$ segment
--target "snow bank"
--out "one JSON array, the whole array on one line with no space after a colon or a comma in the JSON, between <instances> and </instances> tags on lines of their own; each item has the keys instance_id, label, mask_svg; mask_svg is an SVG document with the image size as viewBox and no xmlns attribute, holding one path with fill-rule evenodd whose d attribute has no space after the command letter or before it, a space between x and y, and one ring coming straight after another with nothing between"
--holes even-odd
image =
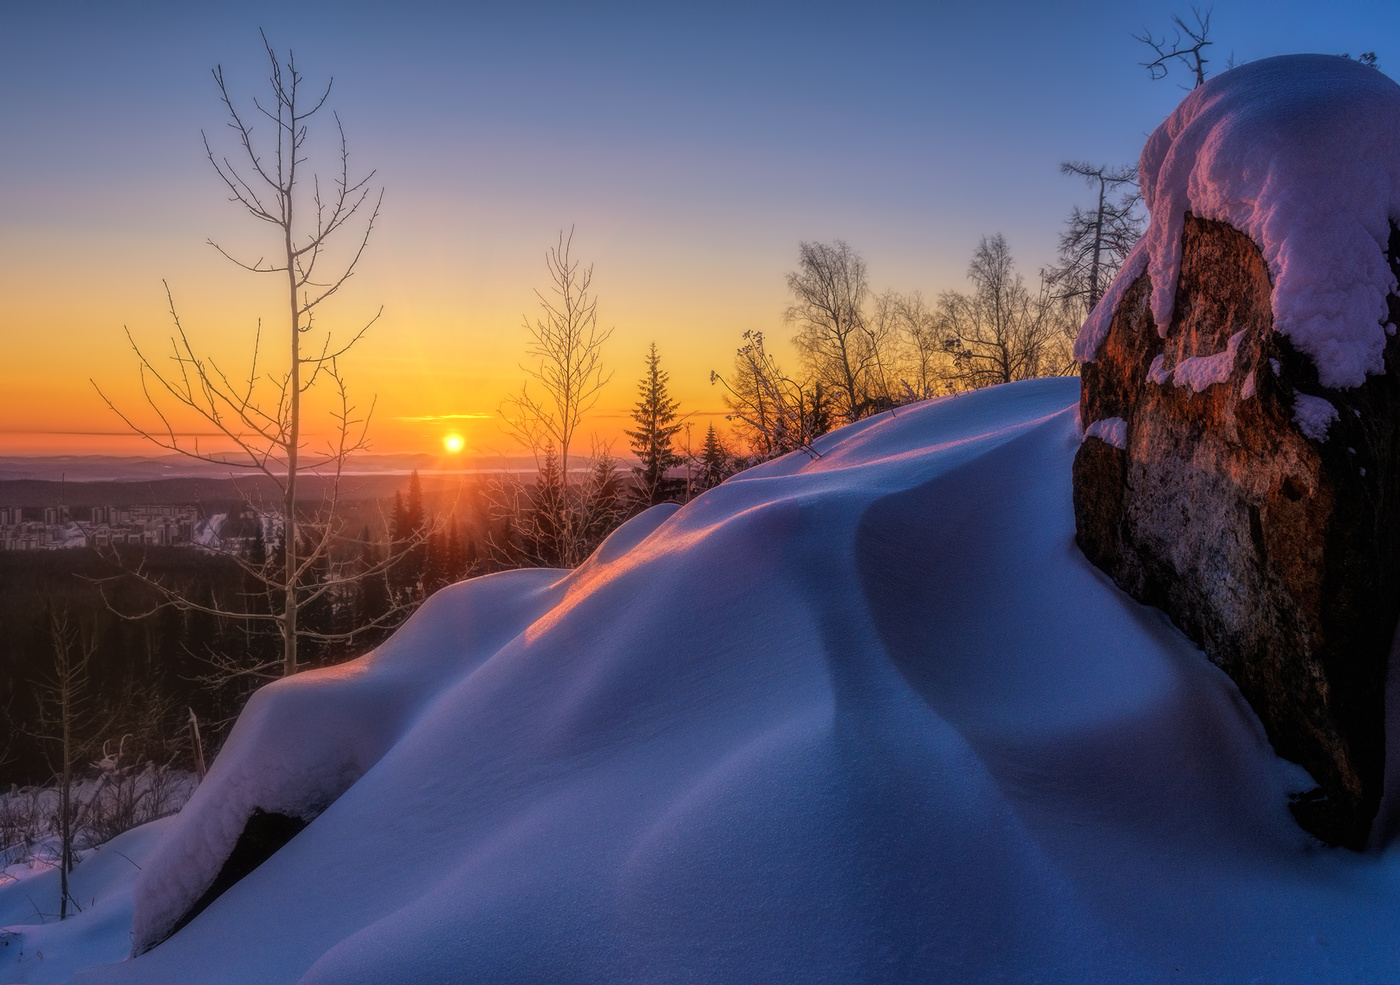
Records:
<instances>
[{"instance_id":1,"label":"snow bank","mask_svg":"<svg viewBox=\"0 0 1400 985\"><path fill-rule=\"evenodd\" d=\"M81 853L81 860L70 877L70 918L59 923L60 876L56 866L10 867L0 874L0 973L0 982L22 982L31 985L60 985L85 968L121 960L129 953L133 882L157 841L177 823L174 818L163 818L127 832L101 846Z\"/></svg>"},{"instance_id":2,"label":"snow bank","mask_svg":"<svg viewBox=\"0 0 1400 985\"><path fill-rule=\"evenodd\" d=\"M376 654L342 671L308 675L270 687L248 711L206 784L141 873L135 922L145 933L192 894L219 854L210 841L238 828L251 804L305 810L346 787L306 829L174 936L140 957L80 974L76 985L119 983L646 982L978 982L1379 981L1400 979L1400 855L1325 851L1294 825L1287 795L1313 786L1298 768L1276 759L1235 686L1159 614L1121 595L1075 548L1069 470L1078 442L1073 379L1011 385L900 409L820 439L817 460L799 453L745 472L670 515L649 515L575 572L522 572L477 579L441 592Z\"/></svg>"},{"instance_id":3,"label":"snow bank","mask_svg":"<svg viewBox=\"0 0 1400 985\"><path fill-rule=\"evenodd\" d=\"M1152 282L1151 308L1159 331L1164 335L1171 321L1181 257L1181 240L1185 213L1225 222L1249 235L1261 249L1272 277L1274 326L1315 363L1324 387L1351 387L1384 370L1382 355L1389 318L1385 299L1397 286L1385 254L1392 222L1400 219L1400 86L1379 71L1340 56L1293 54L1251 62L1217 76L1191 92L1147 141L1140 160L1140 183L1152 219L1140 245ZM1142 270L1141 257L1131 258L1081 331L1075 357L1092 360L1124 291Z\"/></svg>"},{"instance_id":4,"label":"snow bank","mask_svg":"<svg viewBox=\"0 0 1400 985\"><path fill-rule=\"evenodd\" d=\"M260 689L249 702L206 779L181 813L181 826L147 865L136 891L137 907L133 930L134 949L138 952L162 940L215 880L254 809L310 820L321 813L391 749L438 694L472 671L528 622L535 620L560 600L560 570L535 569L500 573L432 597L411 621L371 655L330 669L307 672ZM615 531L599 549L600 557L626 552L675 509L668 505L645 512Z\"/></svg>"}]
</instances>

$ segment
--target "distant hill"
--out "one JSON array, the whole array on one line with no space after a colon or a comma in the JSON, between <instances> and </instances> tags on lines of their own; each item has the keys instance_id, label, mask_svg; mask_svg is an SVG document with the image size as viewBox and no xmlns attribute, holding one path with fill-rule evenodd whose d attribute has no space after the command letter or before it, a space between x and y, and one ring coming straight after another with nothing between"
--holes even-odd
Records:
<instances>
[{"instance_id":1,"label":"distant hill","mask_svg":"<svg viewBox=\"0 0 1400 985\"><path fill-rule=\"evenodd\" d=\"M175 478L203 478L224 479L240 471L226 466L195 461L178 455L152 456L59 455L55 456L0 456L0 480L38 480L91 482L100 481L150 481ZM374 474L406 474L411 471L453 473L462 472L534 470L535 462L528 456L487 455L450 459L424 454L408 455L356 455L351 462L352 472Z\"/></svg>"},{"instance_id":2,"label":"distant hill","mask_svg":"<svg viewBox=\"0 0 1400 985\"><path fill-rule=\"evenodd\" d=\"M0 455L0 505L38 508L61 505L80 510L102 505L127 506L142 504L198 504L216 512L237 501L250 498L274 499L278 495L273 482L265 477L231 477L229 468L168 458L124 458L113 456L62 456L27 458ZM445 460L426 455L394 456L357 456L354 471L342 477L341 499L355 501L386 499L405 488L409 472L418 469L427 495L439 495L476 484L485 475L534 473L536 463L527 456L463 459L455 469L444 469ZM299 498L310 502L323 498L330 483L311 474L301 475ZM581 461L575 459L574 470L581 468Z\"/></svg>"}]
</instances>

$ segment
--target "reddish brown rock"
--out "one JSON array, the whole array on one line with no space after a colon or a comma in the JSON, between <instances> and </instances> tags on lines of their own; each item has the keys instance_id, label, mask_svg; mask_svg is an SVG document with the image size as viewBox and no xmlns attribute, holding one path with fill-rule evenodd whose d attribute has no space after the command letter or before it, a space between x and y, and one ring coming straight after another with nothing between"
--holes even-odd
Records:
<instances>
[{"instance_id":1,"label":"reddish brown rock","mask_svg":"<svg viewBox=\"0 0 1400 985\"><path fill-rule=\"evenodd\" d=\"M1135 598L1163 609L1238 684L1280 754L1305 766L1319 786L1291 805L1301 825L1329 843L1363 848L1380 801L1384 770L1384 684L1400 603L1400 356L1393 336L1385 351L1386 373L1342 391L1321 387L1313 364L1273 330L1269 271L1255 243L1228 225L1187 216L1174 313L1165 338L1160 337L1148 307L1150 278L1143 272L1125 293L1093 361L1083 365L1080 411L1087 435L1074 461L1074 502L1078 541L1085 555ZM1328 409L1317 398L1328 400L1337 413L1322 437L1318 423ZM1391 267L1400 255L1400 236L1391 235ZM1400 301L1390 298L1391 318L1400 320Z\"/></svg>"}]
</instances>

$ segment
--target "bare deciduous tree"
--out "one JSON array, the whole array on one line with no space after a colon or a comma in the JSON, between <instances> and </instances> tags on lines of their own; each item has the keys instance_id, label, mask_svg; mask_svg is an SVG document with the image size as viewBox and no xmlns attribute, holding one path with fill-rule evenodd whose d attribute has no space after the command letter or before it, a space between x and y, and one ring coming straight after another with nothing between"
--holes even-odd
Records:
<instances>
[{"instance_id":1,"label":"bare deciduous tree","mask_svg":"<svg viewBox=\"0 0 1400 985\"><path fill-rule=\"evenodd\" d=\"M1213 43L1207 38L1212 10L1208 7L1204 14L1194 5L1190 8L1194 24L1189 24L1179 15L1172 15L1173 37L1169 40L1165 34L1158 40L1146 28L1141 35L1131 35L1134 39L1149 47L1157 57L1140 64L1147 68L1153 80L1165 78L1173 61L1179 61L1194 73L1194 86L1201 86L1206 78L1204 49Z\"/></svg>"},{"instance_id":2,"label":"bare deciduous tree","mask_svg":"<svg viewBox=\"0 0 1400 985\"><path fill-rule=\"evenodd\" d=\"M1140 208L1141 198L1137 188L1137 167L1111 168L1105 165L1093 166L1083 162L1062 162L1060 169L1062 174L1082 176L1096 193L1096 205L1091 209L1073 208L1060 239L1058 263L1050 272L1057 296L1062 302L1076 307L1080 316L1086 316L1097 303L1141 234L1144 221ZM1125 186L1124 192L1114 200L1114 193Z\"/></svg>"},{"instance_id":3,"label":"bare deciduous tree","mask_svg":"<svg viewBox=\"0 0 1400 985\"><path fill-rule=\"evenodd\" d=\"M311 119L326 106L332 82L309 92L291 51L283 61L263 35L271 90L266 100L254 97L251 112L241 111L230 94L221 65L212 70L240 161L218 154L205 134L206 156L229 191L229 200L272 231L273 249L253 262L238 258L211 239L211 245L241 269L282 280L287 303L271 372L262 367L262 322L254 337L247 371L232 371L197 351L179 318L167 285L174 330L166 360L158 362L126 332L137 360L146 406L156 425L140 424L98 389L107 403L133 431L159 447L194 459L226 466L239 475L264 477L278 489L277 502L257 510L280 537L281 549L256 560L237 550L229 551L267 594L270 612L204 605L166 588L140 570L133 572L164 593L164 604L239 619L274 623L282 639L281 660L250 668L231 662L223 668L229 672L290 675L298 670L297 642L303 636L330 639L299 624L299 611L335 588L326 574L331 548L341 533L337 505L346 458L364 447L371 409L362 413L352 403L338 361L379 317L379 312L338 338L314 325L322 305L353 277L378 217L384 191L370 189L374 171L352 178L343 125L333 112L340 150L335 175L327 182L306 170ZM330 385L333 428L324 448L310 449L306 440L305 400L318 382ZM327 479L321 504L306 517L299 513L298 493L301 477L310 471ZM207 450L181 428L189 419L211 428L234 449L231 453ZM255 123L272 125L267 136Z\"/></svg>"},{"instance_id":4,"label":"bare deciduous tree","mask_svg":"<svg viewBox=\"0 0 1400 985\"><path fill-rule=\"evenodd\" d=\"M557 244L546 252L546 264L551 283L548 293L536 291L541 313L534 319L524 317L529 362L521 367L538 388L532 393L528 380L517 395L504 402L500 411L509 432L532 451L542 468L548 453L554 454L559 472L559 494L549 493L546 501L558 505L557 540L560 547L559 563L571 568L586 558L585 523L569 485L569 453L584 415L595 405L601 390L610 378L602 363L602 350L613 330L599 328L595 297L591 292L592 266L583 267L571 254L573 227L566 236L561 230Z\"/></svg>"},{"instance_id":5,"label":"bare deciduous tree","mask_svg":"<svg viewBox=\"0 0 1400 985\"><path fill-rule=\"evenodd\" d=\"M860 254L840 239L831 244L802 242L799 247L799 269L788 274L787 283L794 300L786 312L786 320L799 328L792 340L816 383L840 396L842 417L849 423L880 409L878 388L881 351L892 342L885 325L868 321L863 307L870 292L866 278L866 264Z\"/></svg>"},{"instance_id":6,"label":"bare deciduous tree","mask_svg":"<svg viewBox=\"0 0 1400 985\"><path fill-rule=\"evenodd\" d=\"M89 667L96 648L94 633L81 629L69 613L50 608L49 619L54 658L51 671L34 682L38 705L37 732L58 782L58 830L60 838L60 919L66 919L71 899L67 878L74 868L75 805L73 791L79 761L105 726L99 723L100 713L95 707L89 683Z\"/></svg>"},{"instance_id":7,"label":"bare deciduous tree","mask_svg":"<svg viewBox=\"0 0 1400 985\"><path fill-rule=\"evenodd\" d=\"M881 358L881 373L898 384L886 390L893 403L903 403L930 398L946 391L948 376L953 367L950 355L942 343L939 315L920 292L902 293L890 289L876 296L872 321L882 326L884 330L898 340L898 346L888 346L894 356L888 363Z\"/></svg>"},{"instance_id":8,"label":"bare deciduous tree","mask_svg":"<svg viewBox=\"0 0 1400 985\"><path fill-rule=\"evenodd\" d=\"M720 384L725 390L723 398L731 413L727 416L742 439L746 441L752 458L762 461L800 448L813 457L819 457L811 443L830 428L829 412L820 382L794 379L783 372L776 360L766 349L762 332L746 331L743 336L745 343L736 351L735 370L728 379L716 371L711 371L711 382Z\"/></svg>"},{"instance_id":9,"label":"bare deciduous tree","mask_svg":"<svg viewBox=\"0 0 1400 985\"><path fill-rule=\"evenodd\" d=\"M1005 238L999 234L982 238L967 269L974 290L969 294L947 290L939 298L943 346L955 361L949 380L955 389L968 389L1050 375L1060 370L1054 349L1062 338L1052 291L1043 279L1038 293L1031 293L1016 270Z\"/></svg>"}]
</instances>

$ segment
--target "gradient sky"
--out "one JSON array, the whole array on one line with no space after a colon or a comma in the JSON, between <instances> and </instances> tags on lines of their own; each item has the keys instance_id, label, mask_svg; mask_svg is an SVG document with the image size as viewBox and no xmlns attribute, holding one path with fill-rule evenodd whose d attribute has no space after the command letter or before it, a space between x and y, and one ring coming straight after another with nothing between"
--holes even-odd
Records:
<instances>
[{"instance_id":1,"label":"gradient sky","mask_svg":"<svg viewBox=\"0 0 1400 985\"><path fill-rule=\"evenodd\" d=\"M683 410L696 413L696 442L722 405L708 371L727 370L745 329L784 339L785 278L801 240L846 239L866 256L873 288L937 292L963 286L966 262L981 235L1002 231L1027 277L1052 260L1063 218L1088 189L1058 173L1059 161L1134 162L1147 135L1184 95L1185 72L1153 83L1131 32L1165 30L1180 3L949 3L333 4L45 3L0 2L0 453L146 452L96 396L90 378L126 407L138 406L137 369L122 328L154 351L170 336L164 280L192 337L236 366L260 315L277 324L278 283L236 270L204 241L258 249L262 230L231 204L204 156L200 130L224 141L224 119L209 69L220 63L236 98L261 94L267 67L258 28L281 50L292 48L309 81L335 76L331 102L345 124L352 158L386 187L383 215L355 281L325 312L325 323L348 329L383 305L384 313L346 367L362 404L375 396L374 451L436 452L446 431L460 429L473 449L511 449L493 418L504 396L519 385L526 316L546 282L544 250L572 224L576 256L592 263L601 322L615 329L605 357L615 376L584 430L619 441L649 342L656 340ZM1377 52L1382 71L1400 72L1400 2L1331 3L1270 1L1215 4L1210 68L1291 51Z\"/></svg>"}]
</instances>

